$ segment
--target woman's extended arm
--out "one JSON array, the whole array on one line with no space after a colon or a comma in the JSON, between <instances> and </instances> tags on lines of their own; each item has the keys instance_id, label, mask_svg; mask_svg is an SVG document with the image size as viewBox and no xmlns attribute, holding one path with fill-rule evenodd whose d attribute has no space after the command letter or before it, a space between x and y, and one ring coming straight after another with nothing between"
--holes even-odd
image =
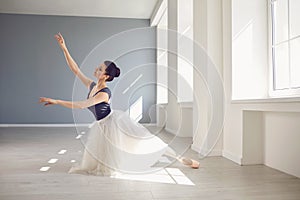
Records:
<instances>
[{"instance_id":1,"label":"woman's extended arm","mask_svg":"<svg viewBox=\"0 0 300 200\"><path fill-rule=\"evenodd\" d=\"M43 105L45 106L52 105L60 105L68 108L75 109L83 109L91 106L108 100L109 97L107 93L103 92L100 92L96 95L95 96L83 101L72 101L58 100L45 97L40 97L39 103L45 102L47 103Z\"/></svg>"},{"instance_id":2,"label":"woman's extended arm","mask_svg":"<svg viewBox=\"0 0 300 200\"><path fill-rule=\"evenodd\" d=\"M90 84L91 84L92 80L84 75L81 71L77 64L72 57L69 52L64 40L63 36L59 33L55 36L55 37L58 43L63 51L66 61L72 72L82 81L85 86L89 88Z\"/></svg>"}]
</instances>

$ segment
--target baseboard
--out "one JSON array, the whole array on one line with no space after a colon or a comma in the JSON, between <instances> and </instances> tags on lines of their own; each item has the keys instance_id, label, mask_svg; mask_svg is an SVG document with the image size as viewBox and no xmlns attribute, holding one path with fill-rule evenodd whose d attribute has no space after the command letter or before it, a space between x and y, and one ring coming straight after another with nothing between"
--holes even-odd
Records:
<instances>
[{"instance_id":1,"label":"baseboard","mask_svg":"<svg viewBox=\"0 0 300 200\"><path fill-rule=\"evenodd\" d=\"M222 149L213 149L212 151L208 153L208 152L206 151L208 150L204 150L205 153L203 154L209 153L208 154L207 156L209 157L214 156L222 156ZM200 148L194 144L192 144L191 147L191 149L197 152L198 153L202 152Z\"/></svg>"},{"instance_id":2,"label":"baseboard","mask_svg":"<svg viewBox=\"0 0 300 200\"><path fill-rule=\"evenodd\" d=\"M241 161L241 165L257 165L264 164L263 160L257 160L259 159L255 160L249 160L251 161L247 160L246 160L242 158Z\"/></svg>"},{"instance_id":3,"label":"baseboard","mask_svg":"<svg viewBox=\"0 0 300 200\"><path fill-rule=\"evenodd\" d=\"M222 156L222 150L220 149L213 149L209 154L208 156Z\"/></svg>"},{"instance_id":4,"label":"baseboard","mask_svg":"<svg viewBox=\"0 0 300 200\"><path fill-rule=\"evenodd\" d=\"M157 124L155 123L139 123L145 126L156 126L157 128Z\"/></svg>"},{"instance_id":5,"label":"baseboard","mask_svg":"<svg viewBox=\"0 0 300 200\"><path fill-rule=\"evenodd\" d=\"M78 124L0 124L0 127L90 127L92 123L80 123ZM156 123L141 123L142 125L147 126L156 126Z\"/></svg>"},{"instance_id":6,"label":"baseboard","mask_svg":"<svg viewBox=\"0 0 300 200\"><path fill-rule=\"evenodd\" d=\"M242 158L238 156L237 156L230 152L225 150L222 151L222 156L240 165L242 165Z\"/></svg>"},{"instance_id":7,"label":"baseboard","mask_svg":"<svg viewBox=\"0 0 300 200\"><path fill-rule=\"evenodd\" d=\"M166 127L163 129L169 133L174 134L172 135L176 135L174 132L174 130L170 129L167 127Z\"/></svg>"},{"instance_id":8,"label":"baseboard","mask_svg":"<svg viewBox=\"0 0 300 200\"><path fill-rule=\"evenodd\" d=\"M193 136L187 135L182 135L180 132L176 131L175 131L164 126L164 129L166 132L176 136L177 137L185 138L189 138ZM163 128L162 126L161 128Z\"/></svg>"},{"instance_id":9,"label":"baseboard","mask_svg":"<svg viewBox=\"0 0 300 200\"><path fill-rule=\"evenodd\" d=\"M87 127L91 124L0 124L0 127Z\"/></svg>"}]
</instances>

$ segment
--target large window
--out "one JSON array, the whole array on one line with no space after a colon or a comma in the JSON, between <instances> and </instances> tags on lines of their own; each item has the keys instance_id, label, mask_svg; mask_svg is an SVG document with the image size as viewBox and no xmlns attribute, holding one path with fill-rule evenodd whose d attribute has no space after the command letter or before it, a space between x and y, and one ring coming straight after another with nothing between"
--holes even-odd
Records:
<instances>
[{"instance_id":1,"label":"large window","mask_svg":"<svg viewBox=\"0 0 300 200\"><path fill-rule=\"evenodd\" d=\"M274 96L300 96L300 19L300 0L270 0L271 6L271 32L272 54L271 58L272 62L272 86L271 95Z\"/></svg>"},{"instance_id":2,"label":"large window","mask_svg":"<svg viewBox=\"0 0 300 200\"><path fill-rule=\"evenodd\" d=\"M159 21L157 25L157 78L157 104L164 104L168 103L168 42L167 44L168 38L168 34L167 30L168 26L168 12L166 6L163 11L162 16Z\"/></svg>"},{"instance_id":3,"label":"large window","mask_svg":"<svg viewBox=\"0 0 300 200\"><path fill-rule=\"evenodd\" d=\"M193 102L193 41L193 0L185 0L183 1L178 1L178 11L177 9L178 17L178 43L177 41L178 47L178 58L177 56L178 63L177 67L178 73L178 102Z\"/></svg>"}]
</instances>

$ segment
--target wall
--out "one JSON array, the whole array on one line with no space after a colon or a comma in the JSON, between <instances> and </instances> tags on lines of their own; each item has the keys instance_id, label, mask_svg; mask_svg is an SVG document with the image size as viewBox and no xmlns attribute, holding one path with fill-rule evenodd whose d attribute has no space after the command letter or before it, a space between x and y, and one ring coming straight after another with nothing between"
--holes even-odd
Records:
<instances>
[{"instance_id":1,"label":"wall","mask_svg":"<svg viewBox=\"0 0 300 200\"><path fill-rule=\"evenodd\" d=\"M232 91L234 87L233 75L234 65L239 58L233 53L238 52L240 56L247 56L248 49L244 47L240 47L234 46L234 34L232 28L240 22L240 17L232 18L235 11L231 9L237 9L240 15L252 13L252 15L256 15L257 10L265 10L267 5L266 1L250 1L256 6L243 6L248 1L234 0L223 0L223 49L224 55L223 59L224 73L224 80L226 95L226 109L225 122L223 132L224 136L223 147L223 156L241 165L254 164L264 164L268 166L285 172L300 177L299 171L300 165L299 159L294 157L300 153L299 146L295 141L299 141L299 125L300 102L296 99L269 99L232 101ZM257 44L261 41L261 49L266 48L267 40L262 42L261 38L265 36L265 28L262 24L266 24L267 16L267 12L258 19L265 22L259 22L260 26L255 26L256 28L252 29L255 35L261 35L253 38L253 44ZM251 50L261 67L267 70L268 66L261 65L266 62L267 57L259 55L262 51L253 51Z\"/></svg>"},{"instance_id":2,"label":"wall","mask_svg":"<svg viewBox=\"0 0 300 200\"><path fill-rule=\"evenodd\" d=\"M181 90L184 89L179 85L183 83L179 79L179 73L178 69L181 67L183 68L186 66L180 66L179 57L192 61L192 56L190 47L193 45L192 40L182 36L182 44L188 43L188 45L182 45L182 52L179 52L178 33L181 24L179 17L182 17L178 11L182 11L180 2L176 0L166 0L164 1L159 1L151 19L151 26L157 26L157 49L158 47L157 56L157 103L158 101L157 110L157 126L163 128L168 132L179 137L193 137L193 129L191 117L192 115L192 102L180 102L179 93L183 94ZM189 46L189 51L186 51L186 46ZM186 74L187 71L183 69ZM184 96L185 99L188 96Z\"/></svg>"},{"instance_id":3,"label":"wall","mask_svg":"<svg viewBox=\"0 0 300 200\"><path fill-rule=\"evenodd\" d=\"M300 147L299 143L300 139L300 123L299 125L300 117L300 112L265 112L264 117L264 164L271 167L298 177L300 177L300 157L299 155L300 151Z\"/></svg>"},{"instance_id":4,"label":"wall","mask_svg":"<svg viewBox=\"0 0 300 200\"><path fill-rule=\"evenodd\" d=\"M193 106L193 131L194 135L192 149L198 152L200 155L221 156L222 152L223 139L222 130L212 130L220 127L212 123L219 122L223 115L223 110L219 105L223 105L224 101L223 97L217 95L221 94L221 91L214 93L214 91L209 89L218 89L217 84L218 81L222 81L223 61L222 34L223 30L222 23L222 0L194 0L193 22L194 32L194 69L193 76L194 83L193 87L194 91ZM216 119L213 115L213 109L217 114L220 119Z\"/></svg>"},{"instance_id":5,"label":"wall","mask_svg":"<svg viewBox=\"0 0 300 200\"><path fill-rule=\"evenodd\" d=\"M141 122L155 121L155 110L151 106L156 104L156 88L154 83L143 87L142 84L156 81L156 70L155 65L156 59L155 50L156 42L155 29L125 33L120 37L105 44L103 49L94 50L94 54L88 55L97 45L115 34L135 28L149 27L149 20L108 18L80 17L33 15L0 14L0 24L1 28L0 39L0 91L1 95L0 114L0 123L4 124L69 123L86 123L95 119L89 110L76 111L63 107L55 106L45 107L37 103L41 96L66 100L82 100L86 98L88 90L75 77L66 64L63 54L54 38L54 34L60 31L64 35L71 54L86 75L96 81L93 72L96 66L105 59L114 59L121 69L121 76L107 85L113 90L112 101L112 107L116 109L127 110L139 97L143 96L143 112ZM136 50L139 46L148 46L152 48ZM140 70L134 70L137 66ZM127 89L127 93L121 93Z\"/></svg>"}]
</instances>

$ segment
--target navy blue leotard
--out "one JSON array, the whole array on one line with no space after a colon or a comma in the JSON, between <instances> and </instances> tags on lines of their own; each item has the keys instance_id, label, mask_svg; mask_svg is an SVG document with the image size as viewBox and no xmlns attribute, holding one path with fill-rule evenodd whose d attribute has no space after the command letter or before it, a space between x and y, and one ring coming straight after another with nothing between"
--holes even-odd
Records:
<instances>
[{"instance_id":1,"label":"navy blue leotard","mask_svg":"<svg viewBox=\"0 0 300 200\"><path fill-rule=\"evenodd\" d=\"M99 120L107 116L111 111L110 104L105 102L101 102L99 103L89 107L88 108L94 115L97 120ZM111 92L109 88L107 87L105 87L95 93L94 96L100 92L104 92L108 93L110 100L111 94ZM97 83L93 82L90 85L90 89L87 98L89 98L90 93L92 89L96 84Z\"/></svg>"}]
</instances>

